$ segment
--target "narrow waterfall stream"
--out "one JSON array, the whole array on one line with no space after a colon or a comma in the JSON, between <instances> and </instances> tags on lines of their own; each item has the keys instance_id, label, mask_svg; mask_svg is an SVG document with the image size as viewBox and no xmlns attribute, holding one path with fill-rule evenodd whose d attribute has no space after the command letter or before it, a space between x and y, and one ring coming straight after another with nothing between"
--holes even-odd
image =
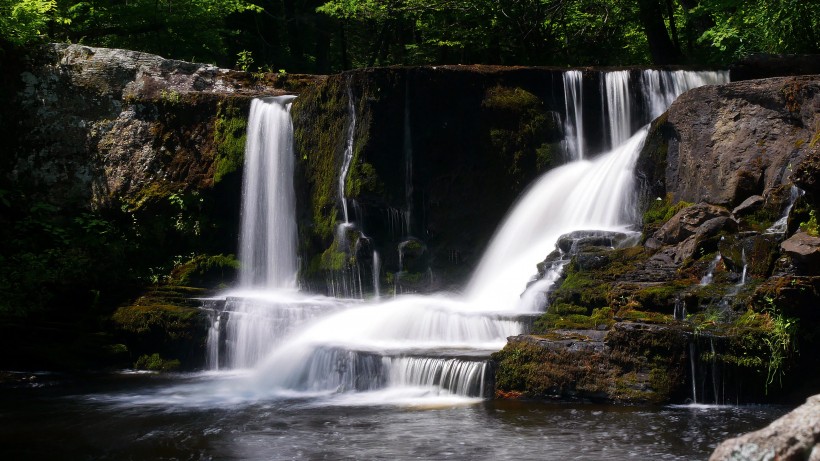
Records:
<instances>
[{"instance_id":1,"label":"narrow waterfall stream","mask_svg":"<svg viewBox=\"0 0 820 461\"><path fill-rule=\"evenodd\" d=\"M275 198L258 194L255 202L249 198L264 181L254 176L258 173L277 179L291 174L293 150L289 138L288 100L267 100L255 103L248 137L248 162L258 161L250 150L264 145L267 162L282 169L273 171L254 165L248 165L243 212L243 288L256 288L226 294L225 320L216 321L210 350L223 351L220 369L248 369L248 379L228 393L235 396L321 396L329 401L390 403L471 401L488 397L488 355L504 346L507 337L525 331L525 316L542 308L535 293L521 296L539 261L552 250L559 235L575 230L626 230L637 222L633 169L648 129L631 130L633 113L653 114L663 110L678 94L694 86L725 81L727 75L713 72L693 73L654 72L641 75L642 102L630 94L629 72L608 72L600 78L605 85L607 123L605 129L616 148L595 156L585 150L582 92L583 74L569 70L564 76L566 145L574 161L550 171L531 186L501 225L462 295L400 296L394 299L368 301L320 297L295 291L289 279L295 271L295 244L289 233L264 222L289 203L284 185ZM349 133L339 187L345 227L351 225L343 190L352 146ZM259 116L260 103L280 117ZM551 281L532 285L534 290L547 291ZM267 242L260 248L251 245L255 241ZM273 267L256 267L263 261ZM348 129L356 122L352 114Z\"/></svg>"}]
</instances>

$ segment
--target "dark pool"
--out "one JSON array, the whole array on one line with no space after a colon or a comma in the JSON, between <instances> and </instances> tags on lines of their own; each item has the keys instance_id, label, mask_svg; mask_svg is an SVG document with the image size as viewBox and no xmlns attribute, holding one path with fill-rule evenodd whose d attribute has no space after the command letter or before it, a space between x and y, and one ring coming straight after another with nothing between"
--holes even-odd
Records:
<instances>
[{"instance_id":1,"label":"dark pool","mask_svg":"<svg viewBox=\"0 0 820 461\"><path fill-rule=\"evenodd\" d=\"M790 409L770 406L712 406L630 407L601 405L418 398L401 400L382 395L369 398L326 396L254 396L235 385L237 376L114 374L79 377L43 375L6 382L0 391L0 460L58 459L153 460L403 460L408 459L503 460L617 460L628 459L679 460L704 460L720 440L764 426Z\"/></svg>"}]
</instances>

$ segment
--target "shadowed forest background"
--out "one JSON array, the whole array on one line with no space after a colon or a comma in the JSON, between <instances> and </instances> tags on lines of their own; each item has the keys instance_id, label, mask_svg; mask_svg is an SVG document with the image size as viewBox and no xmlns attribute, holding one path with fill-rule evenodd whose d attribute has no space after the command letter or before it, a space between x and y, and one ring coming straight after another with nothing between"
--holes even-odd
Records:
<instances>
[{"instance_id":1,"label":"shadowed forest background","mask_svg":"<svg viewBox=\"0 0 820 461\"><path fill-rule=\"evenodd\" d=\"M556 65L560 66L666 64L724 65L754 53L817 53L820 49L820 4L805 0L318 0L113 0L99 1L33 0L0 0L0 48L40 41L65 41L95 46L123 48L155 53L166 57L241 69L296 73L331 73L353 68L405 64L453 64Z\"/></svg>"}]
</instances>

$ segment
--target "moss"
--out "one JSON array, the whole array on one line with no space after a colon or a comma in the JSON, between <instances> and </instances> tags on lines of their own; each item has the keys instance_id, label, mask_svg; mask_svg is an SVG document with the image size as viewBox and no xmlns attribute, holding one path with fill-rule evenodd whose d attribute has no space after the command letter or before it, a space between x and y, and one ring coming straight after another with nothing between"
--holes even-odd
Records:
<instances>
[{"instance_id":1,"label":"moss","mask_svg":"<svg viewBox=\"0 0 820 461\"><path fill-rule=\"evenodd\" d=\"M243 169L244 153L247 135L247 117L239 107L229 100L218 103L214 127L214 141L215 149L213 183L217 184L227 175Z\"/></svg>"},{"instance_id":2,"label":"moss","mask_svg":"<svg viewBox=\"0 0 820 461\"><path fill-rule=\"evenodd\" d=\"M674 282L661 284L640 289L632 293L632 300L636 302L638 309L656 312L672 312L676 303L679 299L682 291L693 284L687 280L679 280Z\"/></svg>"},{"instance_id":3,"label":"moss","mask_svg":"<svg viewBox=\"0 0 820 461\"><path fill-rule=\"evenodd\" d=\"M210 323L202 310L198 309L200 302L195 298L206 295L204 290L188 287L165 286L155 288L128 305L120 307L111 317L113 325L134 359L144 355L152 356L155 352L165 359L180 361L180 366L190 369L201 366L204 355L204 349Z\"/></svg>"},{"instance_id":4,"label":"moss","mask_svg":"<svg viewBox=\"0 0 820 461\"><path fill-rule=\"evenodd\" d=\"M667 194L665 198L658 200L654 200L643 215L643 220L644 226L660 225L668 221L681 210L693 205L693 203L683 201L679 201L673 204L671 194Z\"/></svg>"},{"instance_id":5,"label":"moss","mask_svg":"<svg viewBox=\"0 0 820 461\"><path fill-rule=\"evenodd\" d=\"M618 310L615 317L621 320L637 321L645 323L660 324L668 324L673 322L674 320L673 316L668 314L663 314L656 312L649 312L626 307Z\"/></svg>"},{"instance_id":6,"label":"moss","mask_svg":"<svg viewBox=\"0 0 820 461\"><path fill-rule=\"evenodd\" d=\"M518 186L522 186L532 170L541 171L552 167L554 162L552 134L556 129L554 121L539 98L535 95L521 88L512 88L499 85L487 90L481 104L485 117L485 131L488 135L487 144L490 148L490 153L497 168L506 170L508 175Z\"/></svg>"},{"instance_id":7,"label":"moss","mask_svg":"<svg viewBox=\"0 0 820 461\"><path fill-rule=\"evenodd\" d=\"M236 274L239 267L239 262L234 255L197 255L173 269L170 278L170 284L187 286L190 285L207 288L217 287L222 288L228 286L231 282L235 280Z\"/></svg>"},{"instance_id":8,"label":"moss","mask_svg":"<svg viewBox=\"0 0 820 461\"><path fill-rule=\"evenodd\" d=\"M140 370L160 371L163 372L174 371L180 368L181 362L176 359L167 360L162 358L158 352L150 355L141 355L134 364L134 368Z\"/></svg>"},{"instance_id":9,"label":"moss","mask_svg":"<svg viewBox=\"0 0 820 461\"><path fill-rule=\"evenodd\" d=\"M346 194L350 197L358 197L362 195L366 195L379 197L384 195L385 186L372 164L365 162L356 162L351 165L346 186Z\"/></svg>"}]
</instances>

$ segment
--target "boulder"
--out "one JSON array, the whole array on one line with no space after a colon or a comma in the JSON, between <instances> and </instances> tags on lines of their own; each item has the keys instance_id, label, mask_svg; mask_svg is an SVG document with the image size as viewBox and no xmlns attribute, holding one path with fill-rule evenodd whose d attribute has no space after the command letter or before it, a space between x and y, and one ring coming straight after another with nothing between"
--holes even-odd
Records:
<instances>
[{"instance_id":1,"label":"boulder","mask_svg":"<svg viewBox=\"0 0 820 461\"><path fill-rule=\"evenodd\" d=\"M788 239L781 243L781 248L791 259L794 265L799 269L807 273L817 273L820 268L820 237L814 237L800 230Z\"/></svg>"},{"instance_id":2,"label":"boulder","mask_svg":"<svg viewBox=\"0 0 820 461\"><path fill-rule=\"evenodd\" d=\"M651 238L666 244L676 244L700 232L703 236L714 234L730 221L728 209L704 203L700 203L683 209L676 214L655 233Z\"/></svg>"},{"instance_id":3,"label":"boulder","mask_svg":"<svg viewBox=\"0 0 820 461\"><path fill-rule=\"evenodd\" d=\"M820 109L820 76L807 75L728 83L724 85L699 87L683 94L671 105L667 113L653 123L637 164L637 173L648 189L642 195L650 197L663 197L670 194L673 201L704 202L735 208L752 195L759 195L788 181L791 169L816 148L814 140ZM665 164L665 168L658 168L658 162Z\"/></svg>"},{"instance_id":4,"label":"boulder","mask_svg":"<svg viewBox=\"0 0 820 461\"><path fill-rule=\"evenodd\" d=\"M749 214L754 212L760 209L764 205L765 201L764 197L760 195L753 195L746 199L739 205L732 210L732 215L739 216Z\"/></svg>"},{"instance_id":5,"label":"boulder","mask_svg":"<svg viewBox=\"0 0 820 461\"><path fill-rule=\"evenodd\" d=\"M710 461L761 461L768 460L791 461L815 461L820 460L820 395L816 395L807 399L806 403L762 429L725 441L718 446L709 458Z\"/></svg>"}]
</instances>

